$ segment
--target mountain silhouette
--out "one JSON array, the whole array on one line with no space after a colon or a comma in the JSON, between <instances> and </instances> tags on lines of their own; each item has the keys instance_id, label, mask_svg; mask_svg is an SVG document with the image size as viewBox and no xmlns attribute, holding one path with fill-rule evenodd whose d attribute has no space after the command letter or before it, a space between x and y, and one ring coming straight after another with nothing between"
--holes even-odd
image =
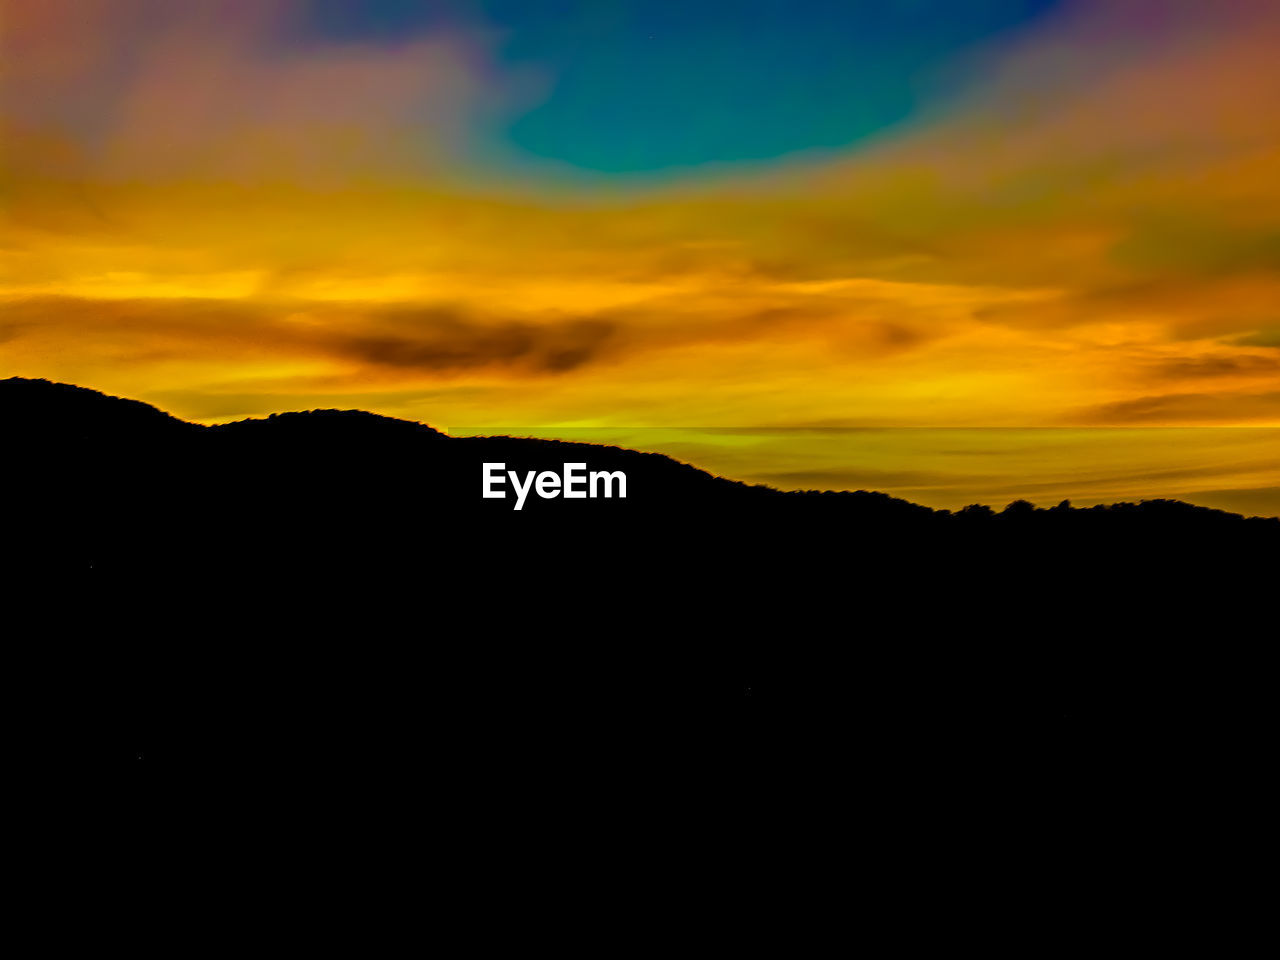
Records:
<instances>
[{"instance_id":1,"label":"mountain silhouette","mask_svg":"<svg viewBox=\"0 0 1280 960\"><path fill-rule=\"evenodd\" d=\"M452 438L424 425L358 411L312 410L208 427L184 422L148 405L65 384L16 378L0 381L7 513L3 575L33 705L23 735L55 756L146 757L144 762L284 768L321 763L380 769L424 763L472 777L590 770L593 779L625 778L640 765L695 779L711 770L826 769L831 757L859 756L883 777L921 763L958 777L999 770L1029 778L1130 770L1122 759L1142 740L1140 766L1211 748L1202 731L1255 729L1259 673L1248 665L1263 643L1280 554L1280 520L1249 518L1168 500L1089 507L935 510L876 492L783 492L714 476L668 457L599 445L506 437ZM590 471L626 473L627 497L495 499L481 497L482 464L499 462L524 474L582 461ZM1225 763L1245 738L1214 744L1214 763Z\"/></svg>"}]
</instances>

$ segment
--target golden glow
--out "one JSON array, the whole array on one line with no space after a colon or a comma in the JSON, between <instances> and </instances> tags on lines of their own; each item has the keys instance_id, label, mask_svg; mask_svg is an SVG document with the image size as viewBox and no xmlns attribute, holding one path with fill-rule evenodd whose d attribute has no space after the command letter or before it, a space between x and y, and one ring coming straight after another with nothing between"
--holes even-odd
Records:
<instances>
[{"instance_id":1,"label":"golden glow","mask_svg":"<svg viewBox=\"0 0 1280 960\"><path fill-rule=\"evenodd\" d=\"M387 53L318 49L292 63L261 63L251 51L256 21L166 33L127 86L99 106L105 125L90 144L67 135L58 113L92 97L112 31L101 15L134 5L88 0L79 5L6 3L4 233L0 253L0 375L48 377L144 400L204 423L321 406L361 407L461 431L483 428L607 440L664 451L734 477L789 486L869 487L942 506L1023 496L1041 503L1168 495L1255 512L1280 513L1280 431L1280 380L1280 66L1280 14L1261 3L1174 47L1098 54L1087 76L1061 71L1037 36L991 64L989 86L946 114L847 152L752 168L706 171L674 183L573 185L533 165L473 169L453 148L493 82L473 41L447 37ZM1060 42L1107 13L1100 3L1053 29ZM860 434L794 431L795 427L904 429ZM21 108L41 88L48 115ZM768 428L762 435L706 428Z\"/></svg>"}]
</instances>

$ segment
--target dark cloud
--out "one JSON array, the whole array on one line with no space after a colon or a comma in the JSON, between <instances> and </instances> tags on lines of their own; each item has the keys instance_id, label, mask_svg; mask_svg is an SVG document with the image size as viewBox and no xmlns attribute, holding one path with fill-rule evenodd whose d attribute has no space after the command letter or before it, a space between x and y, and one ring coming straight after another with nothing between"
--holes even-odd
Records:
<instances>
[{"instance_id":1,"label":"dark cloud","mask_svg":"<svg viewBox=\"0 0 1280 960\"><path fill-rule=\"evenodd\" d=\"M1097 406L1082 411L1080 419L1088 423L1145 423L1213 421L1226 422L1260 420L1272 420L1280 418L1280 391L1253 394L1227 393L1184 393L1149 396Z\"/></svg>"},{"instance_id":2,"label":"dark cloud","mask_svg":"<svg viewBox=\"0 0 1280 960\"><path fill-rule=\"evenodd\" d=\"M0 341L26 339L56 343L74 336L82 348L119 360L208 357L222 359L274 356L289 357L326 356L381 368L441 373L496 367L539 373L563 373L595 361L615 334L615 324L596 318L573 317L537 322L482 315L447 305L421 307L283 303L250 305L239 301L203 299L92 300L64 297L37 297L9 302L0 328Z\"/></svg>"},{"instance_id":3,"label":"dark cloud","mask_svg":"<svg viewBox=\"0 0 1280 960\"><path fill-rule=\"evenodd\" d=\"M1280 347L1280 323L1262 329L1253 334L1239 338L1232 342L1237 345L1246 346Z\"/></svg>"},{"instance_id":4,"label":"dark cloud","mask_svg":"<svg viewBox=\"0 0 1280 960\"><path fill-rule=\"evenodd\" d=\"M1189 357L1163 361L1150 367L1147 372L1151 378L1176 380L1227 377L1250 377L1280 372L1280 358L1243 355L1234 357Z\"/></svg>"},{"instance_id":5,"label":"dark cloud","mask_svg":"<svg viewBox=\"0 0 1280 960\"><path fill-rule=\"evenodd\" d=\"M439 307L428 311L395 311L388 317L371 317L369 326L386 332L336 337L332 344L337 354L373 364L419 371L463 370L489 366L522 366L543 372L558 373L572 370L592 361L614 333L614 325L596 319L577 319L548 323L478 321Z\"/></svg>"},{"instance_id":6,"label":"dark cloud","mask_svg":"<svg viewBox=\"0 0 1280 960\"><path fill-rule=\"evenodd\" d=\"M250 301L208 298L95 299L45 296L8 301L0 326L0 337L52 345L72 337L83 352L117 362L207 358L231 361L268 358L330 357L385 371L440 373L501 369L527 374L560 374L612 358L641 352L756 339L807 337L826 340L833 351L860 356L886 356L910 350L938 335L925 331L913 307L855 298L809 296L796 303L761 306L753 296L709 298L663 296L631 306L581 314L504 314L471 304L372 304L348 301L322 302L281 299Z\"/></svg>"},{"instance_id":7,"label":"dark cloud","mask_svg":"<svg viewBox=\"0 0 1280 960\"><path fill-rule=\"evenodd\" d=\"M1111 255L1116 262L1143 275L1148 273L1172 275L1185 278L1190 275L1221 277L1275 270L1280 263L1280 232L1270 225L1259 228L1246 223L1218 221L1200 211L1178 217L1165 214L1148 217L1145 222L1135 225L1131 233L1112 248Z\"/></svg>"}]
</instances>

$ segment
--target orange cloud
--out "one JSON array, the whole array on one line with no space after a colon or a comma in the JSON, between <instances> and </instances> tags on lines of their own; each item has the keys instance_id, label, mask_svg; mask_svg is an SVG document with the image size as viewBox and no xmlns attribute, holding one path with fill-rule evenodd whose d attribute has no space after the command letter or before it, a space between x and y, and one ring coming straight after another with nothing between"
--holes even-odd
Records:
<instances>
[{"instance_id":1,"label":"orange cloud","mask_svg":"<svg viewBox=\"0 0 1280 960\"><path fill-rule=\"evenodd\" d=\"M172 4L155 0L50 0L4 4L4 244L0 248L0 347L6 373L59 378L162 403L179 414L208 420L320 405L359 405L446 425L518 425L541 429L712 426L1026 427L1067 424L1280 425L1275 398L1280 246L1280 76L1280 11L1270 2L1194 5L1132 0L1083 2L1016 44L980 55L988 82L946 110L841 153L693 174L677 182L567 182L496 148L494 119L539 95L537 78L498 74L482 35L454 30L390 48L316 43L292 52L278 41L295 10L286 2ZM752 475L812 475L843 468L757 447L760 463L725 462ZM927 497L927 486L905 481L932 471L888 449L861 469ZM1058 495L1095 482L1038 453L1020 462ZM1224 465L1203 489L1280 487L1280 477ZM1146 445L1110 478L1174 471ZM714 466L716 447L701 439L692 449Z\"/></svg>"}]
</instances>

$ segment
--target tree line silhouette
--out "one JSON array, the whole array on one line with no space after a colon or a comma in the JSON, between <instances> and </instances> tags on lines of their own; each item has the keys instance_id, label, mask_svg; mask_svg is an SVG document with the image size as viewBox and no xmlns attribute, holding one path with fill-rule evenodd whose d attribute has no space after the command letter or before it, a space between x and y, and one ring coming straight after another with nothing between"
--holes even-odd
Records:
<instances>
[{"instance_id":1,"label":"tree line silhouette","mask_svg":"<svg viewBox=\"0 0 1280 960\"><path fill-rule=\"evenodd\" d=\"M923 760L958 777L1124 773L1138 729L1147 729L1141 764L1211 748L1196 731L1253 728L1261 674L1248 666L1268 641L1280 524L1163 499L1091 507L981 506L938 511L877 492L778 491L713 476L667 457L604 446L506 437L451 438L427 426L357 411L308 411L209 427L186 423L147 405L69 385L14 378L0 382L8 514L4 566L11 625L39 703L24 729L59 755L146 755L152 762L254 764L270 769L334 762L381 769L425 762L482 777L486 771L623 779L638 767L697 778L769 765L794 771L857 760L882 777ZM557 471L567 460L628 474L627 500L531 500L523 511L480 497L481 462ZM1245 748L1215 739L1215 763Z\"/></svg>"}]
</instances>

